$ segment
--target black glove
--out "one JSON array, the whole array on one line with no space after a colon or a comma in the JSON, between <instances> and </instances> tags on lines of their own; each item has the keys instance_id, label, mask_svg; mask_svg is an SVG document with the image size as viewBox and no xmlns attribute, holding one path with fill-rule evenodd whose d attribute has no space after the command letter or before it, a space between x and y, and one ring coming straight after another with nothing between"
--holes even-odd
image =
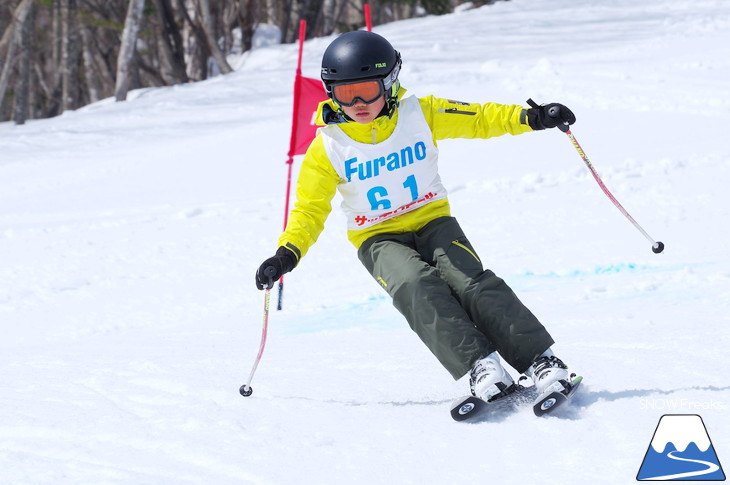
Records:
<instances>
[{"instance_id":1,"label":"black glove","mask_svg":"<svg viewBox=\"0 0 730 485\"><path fill-rule=\"evenodd\" d=\"M269 258L263 262L256 272L255 279L257 289L261 290L266 289L271 289L276 281L280 279L282 275L291 271L297 265L297 259L295 253L282 245L277 250L275 256Z\"/></svg>"},{"instance_id":2,"label":"black glove","mask_svg":"<svg viewBox=\"0 0 730 485\"><path fill-rule=\"evenodd\" d=\"M558 127L561 131L566 132L571 124L576 122L575 116L570 109L563 105L558 103L552 103L540 106L531 99L526 102L533 108L526 110L527 114L527 119L530 127L534 130L541 130L547 128L551 128Z\"/></svg>"}]
</instances>

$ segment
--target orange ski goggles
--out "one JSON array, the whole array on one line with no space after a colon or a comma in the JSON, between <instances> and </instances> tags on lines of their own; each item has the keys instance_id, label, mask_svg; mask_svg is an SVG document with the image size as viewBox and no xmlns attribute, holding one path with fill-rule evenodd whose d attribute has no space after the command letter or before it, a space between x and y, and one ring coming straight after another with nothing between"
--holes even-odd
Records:
<instances>
[{"instance_id":1,"label":"orange ski goggles","mask_svg":"<svg viewBox=\"0 0 730 485\"><path fill-rule=\"evenodd\" d=\"M358 99L366 104L370 104L378 100L385 92L384 86L382 80L371 80L351 83L337 84L333 85L332 90L333 98L339 105L349 107L355 105Z\"/></svg>"}]
</instances>

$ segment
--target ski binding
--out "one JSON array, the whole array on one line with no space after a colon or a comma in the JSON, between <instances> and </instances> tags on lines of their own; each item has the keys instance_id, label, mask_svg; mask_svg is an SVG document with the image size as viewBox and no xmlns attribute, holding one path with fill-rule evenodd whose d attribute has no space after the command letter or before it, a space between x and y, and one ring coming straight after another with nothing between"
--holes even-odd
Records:
<instances>
[{"instance_id":1,"label":"ski binding","mask_svg":"<svg viewBox=\"0 0 730 485\"><path fill-rule=\"evenodd\" d=\"M556 382L547 389L543 394L538 397L533 406L533 410L536 416L542 416L553 411L562 404L570 399L581 383L583 378L582 376L571 375L571 379L569 382L563 381Z\"/></svg>"}]
</instances>

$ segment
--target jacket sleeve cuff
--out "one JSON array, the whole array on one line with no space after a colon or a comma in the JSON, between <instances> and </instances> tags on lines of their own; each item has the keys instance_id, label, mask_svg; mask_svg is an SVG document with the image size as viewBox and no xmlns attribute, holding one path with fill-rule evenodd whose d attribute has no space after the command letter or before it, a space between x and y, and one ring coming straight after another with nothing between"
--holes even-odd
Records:
<instances>
[{"instance_id":1,"label":"jacket sleeve cuff","mask_svg":"<svg viewBox=\"0 0 730 485\"><path fill-rule=\"evenodd\" d=\"M291 262L291 267L289 271L297 266L299 261L301 258L301 251L294 245L290 243L286 243L285 245L278 248L276 254L278 256L287 258Z\"/></svg>"}]
</instances>

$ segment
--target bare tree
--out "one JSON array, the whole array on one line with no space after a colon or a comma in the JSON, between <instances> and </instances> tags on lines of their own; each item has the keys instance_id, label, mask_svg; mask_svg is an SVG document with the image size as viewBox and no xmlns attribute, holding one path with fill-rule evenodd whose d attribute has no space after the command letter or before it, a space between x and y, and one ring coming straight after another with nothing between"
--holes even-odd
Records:
<instances>
[{"instance_id":1,"label":"bare tree","mask_svg":"<svg viewBox=\"0 0 730 485\"><path fill-rule=\"evenodd\" d=\"M205 33L199 21L196 5L193 0L178 0L179 8L185 20L182 31L183 41L185 48L185 62L187 75L192 80L202 80L208 78L208 66L207 61L210 56Z\"/></svg>"},{"instance_id":2,"label":"bare tree","mask_svg":"<svg viewBox=\"0 0 730 485\"><path fill-rule=\"evenodd\" d=\"M265 0L266 21L271 24L276 25L281 25L280 16L280 9L279 5L281 0Z\"/></svg>"},{"instance_id":3,"label":"bare tree","mask_svg":"<svg viewBox=\"0 0 730 485\"><path fill-rule=\"evenodd\" d=\"M249 51L252 47L255 30L260 20L259 10L257 7L257 2L254 0L238 0L237 19L241 33L241 47L242 51Z\"/></svg>"},{"instance_id":4,"label":"bare tree","mask_svg":"<svg viewBox=\"0 0 730 485\"><path fill-rule=\"evenodd\" d=\"M81 28L82 51L84 70L84 77L88 93L89 101L93 103L101 99L101 78L100 74L96 68L96 61L93 49L94 40L92 31L87 27Z\"/></svg>"},{"instance_id":5,"label":"bare tree","mask_svg":"<svg viewBox=\"0 0 730 485\"><path fill-rule=\"evenodd\" d=\"M21 42L23 25L25 25L28 15L33 4L33 0L22 0L13 12L10 25L0 40L0 106L2 106L5 98L5 94L9 83L11 72L14 66L16 60L15 55L18 46ZM1 55L5 49L5 56ZM4 57L5 61L1 61Z\"/></svg>"},{"instance_id":6,"label":"bare tree","mask_svg":"<svg viewBox=\"0 0 730 485\"><path fill-rule=\"evenodd\" d=\"M54 71L60 74L61 58L61 45L62 33L61 10L61 0L54 0L51 2L52 6L52 36L51 40L52 44L52 59L53 63L52 67Z\"/></svg>"},{"instance_id":7,"label":"bare tree","mask_svg":"<svg viewBox=\"0 0 730 485\"><path fill-rule=\"evenodd\" d=\"M33 39L33 26L34 18L33 5L31 2L26 19L22 22L20 30L20 68L15 96L14 117L15 123L20 125L24 124L29 115L29 107L31 87L31 62L34 50Z\"/></svg>"},{"instance_id":8,"label":"bare tree","mask_svg":"<svg viewBox=\"0 0 730 485\"><path fill-rule=\"evenodd\" d=\"M322 7L323 19L322 31L322 35L326 36L331 34L334 30L335 26L335 22L336 0L324 0Z\"/></svg>"},{"instance_id":9,"label":"bare tree","mask_svg":"<svg viewBox=\"0 0 730 485\"><path fill-rule=\"evenodd\" d=\"M117 64L117 80L115 90L115 97L117 101L122 101L126 100L127 95L130 83L130 68L135 54L137 37L139 32L141 19L144 5L144 0L130 0L128 7Z\"/></svg>"},{"instance_id":10,"label":"bare tree","mask_svg":"<svg viewBox=\"0 0 730 485\"><path fill-rule=\"evenodd\" d=\"M179 27L176 21L174 11L170 0L156 0L156 4L157 12L160 24L158 39L158 44L160 52L160 73L164 80L169 84L185 83L189 81L185 68L184 50L182 38Z\"/></svg>"},{"instance_id":11,"label":"bare tree","mask_svg":"<svg viewBox=\"0 0 730 485\"><path fill-rule=\"evenodd\" d=\"M198 5L201 11L202 23L202 27L209 50L216 62L220 71L224 74L232 72L232 69L218 46L217 38L215 34L211 12L210 4L209 0L198 0Z\"/></svg>"},{"instance_id":12,"label":"bare tree","mask_svg":"<svg viewBox=\"0 0 730 485\"><path fill-rule=\"evenodd\" d=\"M79 88L77 80L78 74L80 47L77 16L78 12L78 7L77 0L61 0L61 29L62 33L61 52L61 112L70 109L75 109L79 98L78 93Z\"/></svg>"}]
</instances>

